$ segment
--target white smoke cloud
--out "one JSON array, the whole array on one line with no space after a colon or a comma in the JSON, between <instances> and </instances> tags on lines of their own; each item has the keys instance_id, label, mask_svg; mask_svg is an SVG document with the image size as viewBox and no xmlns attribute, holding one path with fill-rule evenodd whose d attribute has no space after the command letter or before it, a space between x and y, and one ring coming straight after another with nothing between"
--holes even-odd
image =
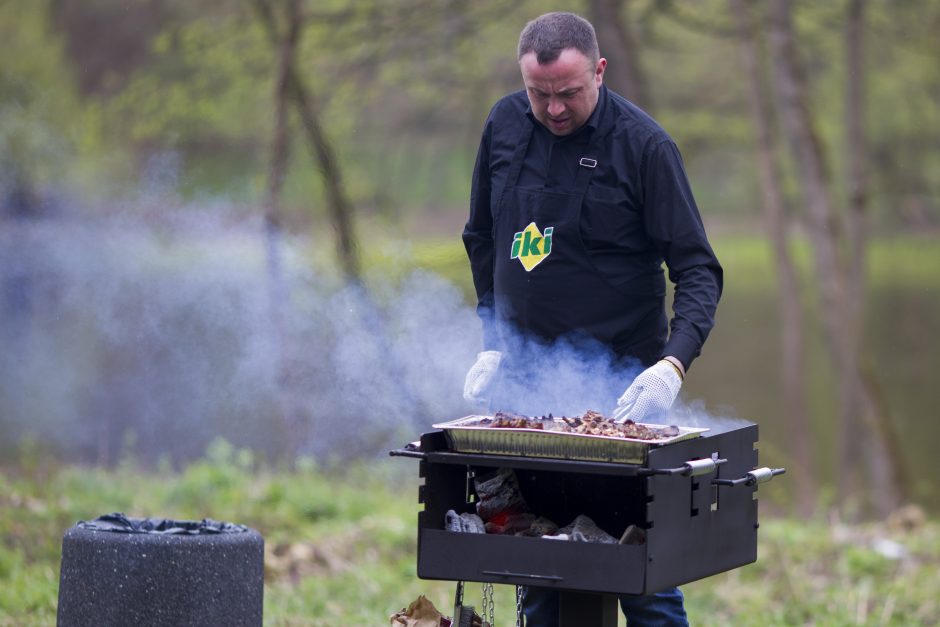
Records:
<instances>
[{"instance_id":1,"label":"white smoke cloud","mask_svg":"<svg viewBox=\"0 0 940 627\"><path fill-rule=\"evenodd\" d=\"M284 241L282 264L286 298L275 321L260 225L256 222L226 224L226 218L206 213L174 214L155 222L127 216L81 220L5 221L0 234L0 445L7 448L29 433L78 457L113 459L128 432L147 445L146 454L169 453L179 459L201 454L209 440L219 435L276 454L288 444L291 451L340 456L379 452L438 420L458 417L465 411L461 394L464 374L479 347L479 325L456 288L431 273L417 273L404 279L384 306L362 288L341 286L309 267L303 241Z\"/></svg>"},{"instance_id":2,"label":"white smoke cloud","mask_svg":"<svg viewBox=\"0 0 940 627\"><path fill-rule=\"evenodd\" d=\"M74 458L114 461L128 437L137 440L137 455L154 459L165 454L181 460L199 456L216 436L275 455L286 452L332 458L378 454L411 440L435 423L472 413L462 398L463 379L481 347L480 322L458 289L436 274L421 270L397 280L379 277L368 289L345 285L310 264L307 241L284 239L282 253L283 302L273 301L260 221L240 219L232 209L195 207L144 218L127 216L0 222L0 449L8 449L29 433ZM562 341L549 348L518 347L517 358L539 366L509 407L492 407L532 414L579 414L589 409L610 412L639 367L616 363L603 347L575 350ZM696 427L712 418L701 407L683 406L674 412L681 423Z\"/></svg>"}]
</instances>

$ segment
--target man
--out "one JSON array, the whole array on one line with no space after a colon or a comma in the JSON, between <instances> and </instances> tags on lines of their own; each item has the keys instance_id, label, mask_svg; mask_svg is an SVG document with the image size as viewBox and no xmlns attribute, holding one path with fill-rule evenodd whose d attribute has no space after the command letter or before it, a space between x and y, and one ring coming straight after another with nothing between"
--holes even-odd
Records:
<instances>
[{"instance_id":1,"label":"man","mask_svg":"<svg viewBox=\"0 0 940 627\"><path fill-rule=\"evenodd\" d=\"M640 421L666 412L675 400L685 374L710 332L722 287L722 270L709 244L677 148L665 131L648 115L602 85L607 60L600 57L594 29L588 21L569 13L548 13L525 25L517 52L525 90L504 97L493 108L486 122L473 175L470 214L463 236L470 261L484 335L484 349L468 373L464 393L469 401L511 411L515 398L506 383L519 378L539 360L531 348L563 342L575 346L601 345L623 363L636 359L645 369L631 381L623 381L614 418ZM620 602L631 626L687 624L680 590L676 589L650 596L624 596ZM529 627L557 625L557 593L529 587L524 609ZM675 286L672 320L667 323L663 261Z\"/></svg>"}]
</instances>

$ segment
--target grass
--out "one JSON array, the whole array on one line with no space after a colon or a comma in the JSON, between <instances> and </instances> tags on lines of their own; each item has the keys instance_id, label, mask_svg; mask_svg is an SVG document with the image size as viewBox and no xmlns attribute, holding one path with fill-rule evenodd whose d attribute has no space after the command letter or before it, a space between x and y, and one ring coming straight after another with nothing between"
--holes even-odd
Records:
<instances>
[{"instance_id":1,"label":"grass","mask_svg":"<svg viewBox=\"0 0 940 627\"><path fill-rule=\"evenodd\" d=\"M56 465L53 460L34 458L0 470L0 626L55 624L61 536L76 521L119 510L131 515L197 520L206 517L248 524L262 533L266 541L265 625L291 626L384 625L390 615L423 593L449 615L454 584L418 580L415 574L417 483L415 461L382 459L341 469L320 469L306 460L290 471L259 467L251 454L216 441L202 461L177 472L168 468L143 470L128 462L113 470ZM940 623L940 523L923 519L916 511L885 522L851 526L824 520L798 521L763 514L758 563L682 587L693 625L924 625ZM514 624L513 589L496 585L497 625ZM468 584L467 598L479 606L480 586Z\"/></svg>"}]
</instances>

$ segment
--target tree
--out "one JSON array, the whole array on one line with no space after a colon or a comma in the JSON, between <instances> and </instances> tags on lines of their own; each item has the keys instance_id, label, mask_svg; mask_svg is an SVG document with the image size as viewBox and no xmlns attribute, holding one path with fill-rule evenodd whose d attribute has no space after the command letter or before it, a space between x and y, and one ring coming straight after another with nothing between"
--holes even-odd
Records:
<instances>
[{"instance_id":1,"label":"tree","mask_svg":"<svg viewBox=\"0 0 940 627\"><path fill-rule=\"evenodd\" d=\"M337 247L341 268L349 279L358 281L360 274L357 243L352 214L352 206L344 189L340 166L321 122L314 95L299 75L292 62L294 51L297 47L300 34L301 22L300 6L296 0L291 0L289 4L288 23L289 33L282 41L278 33L276 21L269 0L255 0L255 6L271 45L283 47L280 80L284 95L290 98L298 112L310 143L310 147L326 186L328 210L337 238Z\"/></svg>"},{"instance_id":2,"label":"tree","mask_svg":"<svg viewBox=\"0 0 940 627\"><path fill-rule=\"evenodd\" d=\"M797 172L807 215L817 280L818 303L825 343L836 375L840 441L839 464L839 496L843 504L847 504L851 495L860 494L863 502L873 506L877 513L884 514L896 507L905 492L898 471L899 461L889 445L887 418L877 404L870 384L862 376L859 352L861 328L858 317L862 308L853 302L850 291L863 283L861 263L846 266L839 251L847 245L842 224L831 197L829 174L822 145L809 104L801 61L799 57L792 25L792 4L787 0L775 0L771 6L770 38L774 63L774 83L780 105L780 114L790 142L790 150ZM858 248L849 252L850 259L862 259L865 253L864 240L847 242ZM867 481L859 481L863 469L867 474ZM862 19L860 9L855 18ZM862 460L869 462L862 468ZM874 450L874 455L863 455Z\"/></svg>"},{"instance_id":3,"label":"tree","mask_svg":"<svg viewBox=\"0 0 940 627\"><path fill-rule=\"evenodd\" d=\"M790 211L783 189L774 120L775 113L767 93L762 61L766 56L758 40L758 30L746 0L730 0L730 8L737 21L741 43L741 55L749 85L748 98L753 122L766 228L774 256L777 280L777 294L781 309L780 362L784 405L791 424L798 510L804 515L811 515L816 499L813 457L805 375L807 362L805 351L806 342L801 295L803 290L789 248Z\"/></svg>"},{"instance_id":4,"label":"tree","mask_svg":"<svg viewBox=\"0 0 940 627\"><path fill-rule=\"evenodd\" d=\"M640 55L641 48L637 43L628 21L630 15L631 3L627 1L613 0L590 0L588 4L588 12L591 22L595 25L602 56L607 57L609 64L605 74L605 81L610 87L648 112L652 112L652 103L645 74L642 67Z\"/></svg>"}]
</instances>

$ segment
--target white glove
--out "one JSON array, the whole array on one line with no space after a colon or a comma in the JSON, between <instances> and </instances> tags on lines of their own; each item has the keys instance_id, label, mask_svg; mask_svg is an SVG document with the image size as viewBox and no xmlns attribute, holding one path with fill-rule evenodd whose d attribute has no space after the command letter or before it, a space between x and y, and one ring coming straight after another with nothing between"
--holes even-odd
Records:
<instances>
[{"instance_id":1,"label":"white glove","mask_svg":"<svg viewBox=\"0 0 940 627\"><path fill-rule=\"evenodd\" d=\"M623 422L628 419L639 422L648 417L664 414L670 409L678 394L683 380L677 366L668 361L663 359L639 374L618 400L618 406L613 415L614 421Z\"/></svg>"},{"instance_id":2,"label":"white glove","mask_svg":"<svg viewBox=\"0 0 940 627\"><path fill-rule=\"evenodd\" d=\"M489 401L488 392L499 366L503 354L498 351L483 351L478 354L477 360L467 373L463 395L465 400L478 405L484 405Z\"/></svg>"}]
</instances>

